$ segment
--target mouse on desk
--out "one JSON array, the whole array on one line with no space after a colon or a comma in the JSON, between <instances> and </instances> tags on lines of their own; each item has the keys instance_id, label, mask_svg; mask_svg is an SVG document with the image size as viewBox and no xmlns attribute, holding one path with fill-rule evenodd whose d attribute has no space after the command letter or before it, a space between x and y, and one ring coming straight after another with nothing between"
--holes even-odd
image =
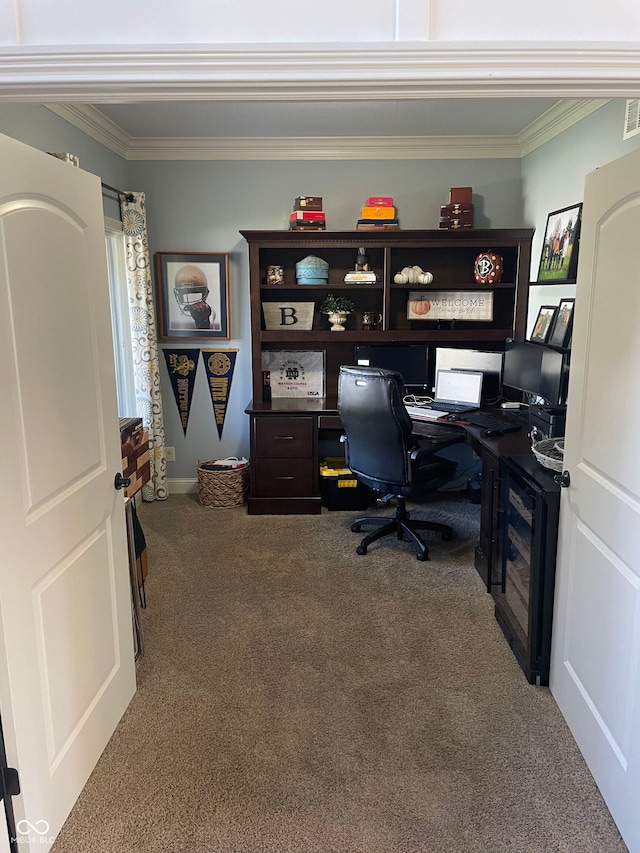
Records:
<instances>
[{"instance_id":1,"label":"mouse on desk","mask_svg":"<svg viewBox=\"0 0 640 853\"><path fill-rule=\"evenodd\" d=\"M493 428L494 429L488 429L485 434L490 437L503 435L504 433L501 429L497 429Z\"/></svg>"},{"instance_id":2,"label":"mouse on desk","mask_svg":"<svg viewBox=\"0 0 640 853\"><path fill-rule=\"evenodd\" d=\"M448 421L459 421L460 419L458 415L453 413L448 415L444 418Z\"/></svg>"}]
</instances>

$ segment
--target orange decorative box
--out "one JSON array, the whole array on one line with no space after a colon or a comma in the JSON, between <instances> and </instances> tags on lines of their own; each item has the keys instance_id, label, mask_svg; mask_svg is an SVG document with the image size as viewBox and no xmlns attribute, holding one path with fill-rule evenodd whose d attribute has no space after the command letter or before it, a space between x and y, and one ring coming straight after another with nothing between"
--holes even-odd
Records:
<instances>
[{"instance_id":1,"label":"orange decorative box","mask_svg":"<svg viewBox=\"0 0 640 853\"><path fill-rule=\"evenodd\" d=\"M384 219L389 220L395 218L395 206L366 206L362 208L362 212L361 219Z\"/></svg>"},{"instance_id":2,"label":"orange decorative box","mask_svg":"<svg viewBox=\"0 0 640 853\"><path fill-rule=\"evenodd\" d=\"M125 497L130 498L137 494L150 479L150 451L147 431L143 427L141 418L120 418L120 428L122 455L122 475L131 479L131 485L124 490Z\"/></svg>"}]
</instances>

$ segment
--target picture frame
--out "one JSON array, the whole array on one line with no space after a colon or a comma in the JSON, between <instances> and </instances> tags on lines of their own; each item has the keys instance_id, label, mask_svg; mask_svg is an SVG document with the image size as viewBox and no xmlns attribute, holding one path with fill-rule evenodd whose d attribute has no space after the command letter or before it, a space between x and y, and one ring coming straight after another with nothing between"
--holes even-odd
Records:
<instances>
[{"instance_id":1,"label":"picture frame","mask_svg":"<svg viewBox=\"0 0 640 853\"><path fill-rule=\"evenodd\" d=\"M568 349L571 343L573 322L573 315L575 300L574 298L562 298L559 303L551 330L548 336L546 343L551 346L561 349Z\"/></svg>"},{"instance_id":2,"label":"picture frame","mask_svg":"<svg viewBox=\"0 0 640 853\"><path fill-rule=\"evenodd\" d=\"M537 279L538 282L574 282L576 278L582 208L582 203L578 203L571 206L552 212L548 214L542 247Z\"/></svg>"},{"instance_id":3,"label":"picture frame","mask_svg":"<svg viewBox=\"0 0 640 853\"><path fill-rule=\"evenodd\" d=\"M229 289L229 253L191 253L159 252L155 254L158 321L158 335L161 340L189 339L196 340L230 340Z\"/></svg>"},{"instance_id":4,"label":"picture frame","mask_svg":"<svg viewBox=\"0 0 640 853\"><path fill-rule=\"evenodd\" d=\"M529 340L537 343L546 344L557 312L557 306L553 305L542 305L539 309L538 315Z\"/></svg>"}]
</instances>

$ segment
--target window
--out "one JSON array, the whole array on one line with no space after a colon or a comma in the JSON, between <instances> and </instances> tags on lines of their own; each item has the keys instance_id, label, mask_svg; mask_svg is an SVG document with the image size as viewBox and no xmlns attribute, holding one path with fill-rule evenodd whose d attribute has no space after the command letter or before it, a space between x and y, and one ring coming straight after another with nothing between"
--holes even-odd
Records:
<instances>
[{"instance_id":1,"label":"window","mask_svg":"<svg viewBox=\"0 0 640 853\"><path fill-rule=\"evenodd\" d=\"M129 302L127 290L124 240L121 222L105 217L105 234L114 348L118 410L119 417L137 417L132 342L129 314Z\"/></svg>"}]
</instances>

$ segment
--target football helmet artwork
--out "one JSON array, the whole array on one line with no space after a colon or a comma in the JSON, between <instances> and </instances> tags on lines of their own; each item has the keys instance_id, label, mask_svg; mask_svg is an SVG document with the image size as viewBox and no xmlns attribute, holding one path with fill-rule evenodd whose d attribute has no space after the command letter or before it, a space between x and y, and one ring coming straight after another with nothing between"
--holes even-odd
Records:
<instances>
[{"instance_id":1,"label":"football helmet artwork","mask_svg":"<svg viewBox=\"0 0 640 853\"><path fill-rule=\"evenodd\" d=\"M177 271L174 282L174 296L182 314L192 317L197 329L210 329L212 321L215 320L215 312L206 301L209 291L206 275L197 265L185 265Z\"/></svg>"}]
</instances>

